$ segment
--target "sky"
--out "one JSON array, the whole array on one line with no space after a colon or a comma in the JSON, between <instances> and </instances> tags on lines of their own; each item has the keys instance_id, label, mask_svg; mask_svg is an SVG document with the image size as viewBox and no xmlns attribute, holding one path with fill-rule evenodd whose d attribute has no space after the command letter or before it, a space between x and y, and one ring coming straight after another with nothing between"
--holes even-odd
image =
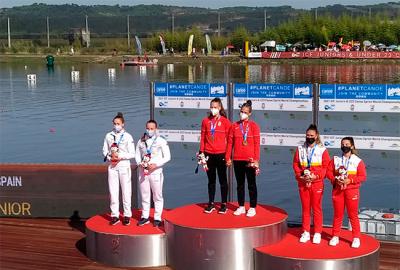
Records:
<instances>
[{"instance_id":1,"label":"sky","mask_svg":"<svg viewBox=\"0 0 400 270\"><path fill-rule=\"evenodd\" d=\"M141 4L157 4L181 6L194 6L199 7L214 8L238 6L274 6L289 5L295 8L302 8L307 9L335 4L354 5L366 5L390 2L389 0L385 1L373 0L322 0L318 1L312 0L260 0L204 0L200 1L196 0L183 0L179 1L167 0L111 0L78 0L80 1L72 0L69 1L61 0L0 0L0 8L11 7L15 6L28 5L35 3L56 4L68 4L72 3L82 5L117 5L115 4L124 5L129 5L129 6ZM396 2L396 0L391 0L392 2Z\"/></svg>"}]
</instances>

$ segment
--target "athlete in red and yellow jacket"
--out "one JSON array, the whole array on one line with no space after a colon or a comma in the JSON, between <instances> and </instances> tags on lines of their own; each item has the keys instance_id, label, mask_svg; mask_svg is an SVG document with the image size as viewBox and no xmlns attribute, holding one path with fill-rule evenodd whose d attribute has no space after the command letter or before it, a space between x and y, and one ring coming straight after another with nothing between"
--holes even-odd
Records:
<instances>
[{"instance_id":1,"label":"athlete in red and yellow jacket","mask_svg":"<svg viewBox=\"0 0 400 270\"><path fill-rule=\"evenodd\" d=\"M232 162L231 157L233 147L233 160L235 176L237 183L237 193L239 206L233 214L238 215L245 214L246 212L244 205L245 197L245 189L244 191L245 178L247 177L250 201L250 207L247 213L247 217L252 217L256 214L257 196L256 175L259 170L260 148L260 127L254 122L249 120L252 110L251 101L249 100L242 105L240 115L241 120L232 124L229 134L226 155L227 166L230 166Z\"/></svg>"},{"instance_id":2,"label":"athlete in red and yellow jacket","mask_svg":"<svg viewBox=\"0 0 400 270\"><path fill-rule=\"evenodd\" d=\"M306 132L306 141L304 145L298 147L294 155L293 162L293 168L298 185L302 208L302 224L303 234L301 235L300 242L305 243L310 240L310 229L311 209L314 216L314 232L313 243L318 244L321 242L321 235L323 223L322 200L324 185L323 181L326 174L326 170L330 160L329 154L326 148L321 143L317 127L314 125L310 125Z\"/></svg>"},{"instance_id":3,"label":"athlete in red and yellow jacket","mask_svg":"<svg viewBox=\"0 0 400 270\"><path fill-rule=\"evenodd\" d=\"M207 206L204 210L205 213L210 213L215 210L214 202L216 187L216 173L217 171L221 190L221 206L219 210L219 214L224 214L228 211L226 206L228 190L225 156L228 135L231 124L227 118L220 98L214 98L210 103L210 115L202 120L200 146L200 153L203 153L208 158L207 163L208 188L209 202Z\"/></svg>"},{"instance_id":4,"label":"athlete in red and yellow jacket","mask_svg":"<svg viewBox=\"0 0 400 270\"><path fill-rule=\"evenodd\" d=\"M327 171L327 177L333 184L332 198L334 210L334 216L332 234L332 238L329 243L331 246L335 246L339 243L339 239L345 208L346 206L349 219L351 224L353 237L352 247L357 249L360 245L360 225L358 216L359 196L360 198L359 189L362 182L366 180L366 171L364 162L356 155L354 140L352 137L344 137L341 142L342 157L334 156L329 165Z\"/></svg>"}]
</instances>

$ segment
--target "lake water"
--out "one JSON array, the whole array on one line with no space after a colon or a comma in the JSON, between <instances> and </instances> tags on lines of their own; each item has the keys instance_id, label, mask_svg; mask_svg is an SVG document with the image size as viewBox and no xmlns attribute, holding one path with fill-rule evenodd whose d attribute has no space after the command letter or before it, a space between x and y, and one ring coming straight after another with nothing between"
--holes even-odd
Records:
<instances>
[{"instance_id":1,"label":"lake water","mask_svg":"<svg viewBox=\"0 0 400 270\"><path fill-rule=\"evenodd\" d=\"M319 64L269 64L244 66L239 64L202 64L198 63L192 65L182 64L175 64L172 72L164 65L148 69L144 75L137 67L126 67L122 69L116 65L94 64L56 64L55 68L50 70L42 63L28 65L3 63L0 67L0 163L101 163L103 159L101 151L104 136L112 127L111 122L117 111L123 112L126 119L126 128L137 140L143 132L145 123L149 118L149 86L151 81L212 82L323 83L400 83L400 64L367 63ZM258 178L259 202L278 206L289 212L289 221L300 221L300 204L291 165L293 147L263 147L262 152L262 175ZM361 207L400 208L400 151L388 151L366 150L360 154L368 166L368 181L362 186ZM165 183L164 188L166 207L173 207L194 202L207 201L207 179L204 173L194 174L195 162L191 160L198 148L196 144L171 143L172 160L165 170ZM372 123L381 129L374 135L389 136L399 136L399 114L390 114L348 115L344 114L336 117L335 125L349 125L348 118L357 118L360 132ZM302 114L270 113L278 128L290 119L295 119L294 123L307 123L311 116ZM324 203L325 223L330 223L332 218L330 195L331 191L330 185L326 184ZM29 86L26 77L30 73L38 75L36 86ZM76 83L71 83L71 70L80 70L80 80ZM107 68L116 68L116 78L109 78ZM331 154L338 154L338 149L330 149ZM307 127L301 125L299 130L303 130ZM200 123L193 123L194 128Z\"/></svg>"}]
</instances>

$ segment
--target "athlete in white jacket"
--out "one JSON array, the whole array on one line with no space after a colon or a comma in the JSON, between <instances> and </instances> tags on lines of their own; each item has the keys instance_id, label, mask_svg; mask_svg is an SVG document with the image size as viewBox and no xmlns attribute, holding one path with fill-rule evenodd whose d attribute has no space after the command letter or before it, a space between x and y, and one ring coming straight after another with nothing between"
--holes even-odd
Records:
<instances>
[{"instance_id":1,"label":"athlete in white jacket","mask_svg":"<svg viewBox=\"0 0 400 270\"><path fill-rule=\"evenodd\" d=\"M123 225L129 225L132 214L131 209L131 200L132 192L130 159L135 158L135 150L134 141L131 135L124 130L124 118L122 113L118 113L113 119L114 129L105 136L103 147L103 151L104 161L109 161L108 172L108 181L110 196L111 220L109 225L116 225L119 221L119 186L120 184L122 189L123 209Z\"/></svg>"},{"instance_id":2,"label":"athlete in white jacket","mask_svg":"<svg viewBox=\"0 0 400 270\"><path fill-rule=\"evenodd\" d=\"M139 185L142 202L142 214L141 219L138 223L139 227L149 223L149 219L151 200L151 193L152 191L155 208L154 221L154 226L156 227L160 226L162 222L163 200L162 188L163 186L163 167L171 158L169 147L166 140L157 134L157 122L153 120L149 120L146 124L146 132L137 145L135 158L139 168Z\"/></svg>"}]
</instances>

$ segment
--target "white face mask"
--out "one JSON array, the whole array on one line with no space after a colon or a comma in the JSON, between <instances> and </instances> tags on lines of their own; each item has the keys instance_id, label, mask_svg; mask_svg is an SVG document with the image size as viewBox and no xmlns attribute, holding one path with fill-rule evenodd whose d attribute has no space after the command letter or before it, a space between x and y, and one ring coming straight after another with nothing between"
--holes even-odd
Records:
<instances>
[{"instance_id":1,"label":"white face mask","mask_svg":"<svg viewBox=\"0 0 400 270\"><path fill-rule=\"evenodd\" d=\"M219 114L219 109L215 108L211 108L210 110L212 115L215 116Z\"/></svg>"},{"instance_id":2,"label":"white face mask","mask_svg":"<svg viewBox=\"0 0 400 270\"><path fill-rule=\"evenodd\" d=\"M240 113L240 118L241 120L245 120L248 119L249 115L245 113L240 112L242 113Z\"/></svg>"},{"instance_id":3,"label":"white face mask","mask_svg":"<svg viewBox=\"0 0 400 270\"><path fill-rule=\"evenodd\" d=\"M154 136L156 132L157 131L153 130L146 129L146 133L150 138Z\"/></svg>"},{"instance_id":4,"label":"white face mask","mask_svg":"<svg viewBox=\"0 0 400 270\"><path fill-rule=\"evenodd\" d=\"M123 129L123 126L121 125L114 125L114 131L118 133Z\"/></svg>"}]
</instances>

